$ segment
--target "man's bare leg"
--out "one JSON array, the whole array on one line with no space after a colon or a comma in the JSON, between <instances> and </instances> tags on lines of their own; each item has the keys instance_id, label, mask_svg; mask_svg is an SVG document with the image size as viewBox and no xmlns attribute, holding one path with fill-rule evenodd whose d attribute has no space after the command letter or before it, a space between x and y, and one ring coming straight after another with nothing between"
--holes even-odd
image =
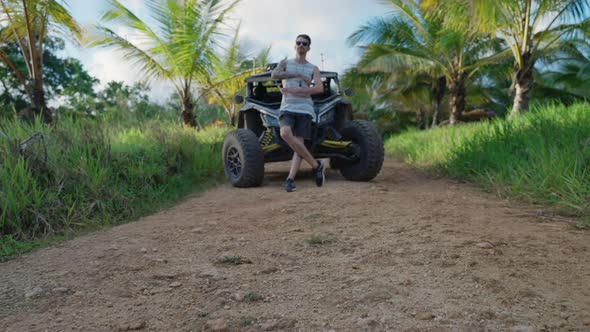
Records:
<instances>
[{"instance_id":1,"label":"man's bare leg","mask_svg":"<svg viewBox=\"0 0 590 332\"><path fill-rule=\"evenodd\" d=\"M294 153L291 162L290 169L288 177L288 179L296 180L295 179L301 164L302 160L302 158L296 153Z\"/></svg>"},{"instance_id":2,"label":"man's bare leg","mask_svg":"<svg viewBox=\"0 0 590 332\"><path fill-rule=\"evenodd\" d=\"M280 134L283 139L295 153L296 153L304 160L315 170L319 165L319 164L307 149L304 143L304 139L300 137L296 137L293 135L291 127L287 126L280 127Z\"/></svg>"}]
</instances>

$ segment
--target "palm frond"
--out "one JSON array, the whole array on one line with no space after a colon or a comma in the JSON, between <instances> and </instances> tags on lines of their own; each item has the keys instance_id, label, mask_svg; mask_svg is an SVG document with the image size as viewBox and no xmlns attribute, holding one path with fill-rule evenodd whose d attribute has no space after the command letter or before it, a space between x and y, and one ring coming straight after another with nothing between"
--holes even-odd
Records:
<instances>
[{"instance_id":1,"label":"palm frond","mask_svg":"<svg viewBox=\"0 0 590 332\"><path fill-rule=\"evenodd\" d=\"M103 15L103 22L107 24L120 24L132 30L133 35L137 42L132 42L129 38L119 35L106 26L98 25L88 44L90 47L96 46L109 47L122 51L127 59L141 68L144 78L148 81L155 79L163 79L171 81L181 93L192 90L192 86L194 79L204 84L212 74L214 65L218 59L218 40L221 35L220 26L226 15L240 0L235 0L228 4L224 1L216 0L145 0L151 19L156 24L149 25L117 0L108 0L109 8Z\"/></svg>"},{"instance_id":2,"label":"palm frond","mask_svg":"<svg viewBox=\"0 0 590 332\"><path fill-rule=\"evenodd\" d=\"M414 27L418 35L424 38L428 38L428 32L426 28L425 30L426 25L425 21L424 16L420 15L421 9L419 1L411 0L381 0L382 4L387 4L393 7L393 13L406 20Z\"/></svg>"},{"instance_id":3,"label":"palm frond","mask_svg":"<svg viewBox=\"0 0 590 332\"><path fill-rule=\"evenodd\" d=\"M410 49L392 45L384 45L374 44L368 46L359 64L362 71L371 72L394 72L402 68L411 68L416 72L431 72L439 70L444 70L444 66L435 59L431 57L424 51L417 49Z\"/></svg>"},{"instance_id":4,"label":"palm frond","mask_svg":"<svg viewBox=\"0 0 590 332\"><path fill-rule=\"evenodd\" d=\"M48 23L53 31L59 32L60 36L67 36L71 40L78 43L82 40L82 29L77 21L76 21L68 10L69 6L67 2L62 4L55 0L50 0L41 2L40 1L41 6L46 8L42 9L48 18Z\"/></svg>"},{"instance_id":5,"label":"palm frond","mask_svg":"<svg viewBox=\"0 0 590 332\"><path fill-rule=\"evenodd\" d=\"M271 61L270 58L270 53L272 49L272 46L268 46L260 51L256 57L257 62L261 68L266 68Z\"/></svg>"},{"instance_id":6,"label":"palm frond","mask_svg":"<svg viewBox=\"0 0 590 332\"><path fill-rule=\"evenodd\" d=\"M128 60L139 67L146 81L149 82L154 79L161 78L167 79L174 76L172 72L161 65L158 60L153 57L147 52L142 49L125 38L119 35L111 29L104 27L100 27L99 29L102 33L101 39L97 39L91 44L94 46L110 47L122 52L126 60Z\"/></svg>"}]
</instances>

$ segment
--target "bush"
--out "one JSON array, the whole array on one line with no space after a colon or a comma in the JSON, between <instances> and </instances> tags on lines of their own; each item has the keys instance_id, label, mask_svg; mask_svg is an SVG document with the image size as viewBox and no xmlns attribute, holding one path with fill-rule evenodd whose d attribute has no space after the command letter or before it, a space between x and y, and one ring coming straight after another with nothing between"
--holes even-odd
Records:
<instances>
[{"instance_id":1,"label":"bush","mask_svg":"<svg viewBox=\"0 0 590 332\"><path fill-rule=\"evenodd\" d=\"M0 147L0 236L4 239L27 241L43 235L64 233L71 229L118 223L152 212L198 187L216 181L222 174L220 151L225 129L213 127L200 131L181 127L174 123L147 122L130 128L124 128L108 123L88 119L76 120L65 117L53 128L44 126L39 123L29 126L13 121L3 127L3 136ZM36 134L37 139L23 150L20 142Z\"/></svg>"},{"instance_id":2,"label":"bush","mask_svg":"<svg viewBox=\"0 0 590 332\"><path fill-rule=\"evenodd\" d=\"M570 106L557 105L541 107L511 121L499 120L493 122L442 128L425 132L417 132L413 131L388 139L386 143L386 151L391 155L402 158L409 163L423 168L435 169L453 177L470 179L502 194L520 198L530 202L549 204L557 207L562 214L582 217L588 219L590 214L590 104L583 103Z\"/></svg>"}]
</instances>

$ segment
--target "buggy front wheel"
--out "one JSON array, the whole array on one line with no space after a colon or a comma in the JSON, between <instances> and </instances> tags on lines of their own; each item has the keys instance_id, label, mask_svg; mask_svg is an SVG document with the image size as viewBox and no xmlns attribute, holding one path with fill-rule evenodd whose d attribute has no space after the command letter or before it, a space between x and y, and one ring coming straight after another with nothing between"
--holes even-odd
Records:
<instances>
[{"instance_id":1,"label":"buggy front wheel","mask_svg":"<svg viewBox=\"0 0 590 332\"><path fill-rule=\"evenodd\" d=\"M228 133L224 141L223 150L223 157L224 171L232 186L237 187L253 187L260 186L263 180L264 174L264 155L256 136L253 132L247 129L238 129Z\"/></svg>"}]
</instances>

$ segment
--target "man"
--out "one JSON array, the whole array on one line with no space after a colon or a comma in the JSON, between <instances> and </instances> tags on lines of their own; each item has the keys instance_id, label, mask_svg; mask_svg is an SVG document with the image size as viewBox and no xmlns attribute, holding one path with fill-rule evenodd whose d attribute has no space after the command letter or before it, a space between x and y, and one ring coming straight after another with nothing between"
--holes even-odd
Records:
<instances>
[{"instance_id":1,"label":"man","mask_svg":"<svg viewBox=\"0 0 590 332\"><path fill-rule=\"evenodd\" d=\"M294 192L296 188L294 180L301 164L303 158L312 168L316 185L321 187L325 181L325 165L323 161L315 159L304 144L304 140L311 137L311 130L312 118L315 114L311 95L322 93L323 88L318 67L308 62L306 56L310 49L311 39L308 35L302 34L297 36L295 46L296 55L295 59L284 60L273 70L271 78L283 80L282 99L279 118L280 134L283 139L294 152L288 177L285 183L286 192ZM313 80L315 86L310 86Z\"/></svg>"}]
</instances>

